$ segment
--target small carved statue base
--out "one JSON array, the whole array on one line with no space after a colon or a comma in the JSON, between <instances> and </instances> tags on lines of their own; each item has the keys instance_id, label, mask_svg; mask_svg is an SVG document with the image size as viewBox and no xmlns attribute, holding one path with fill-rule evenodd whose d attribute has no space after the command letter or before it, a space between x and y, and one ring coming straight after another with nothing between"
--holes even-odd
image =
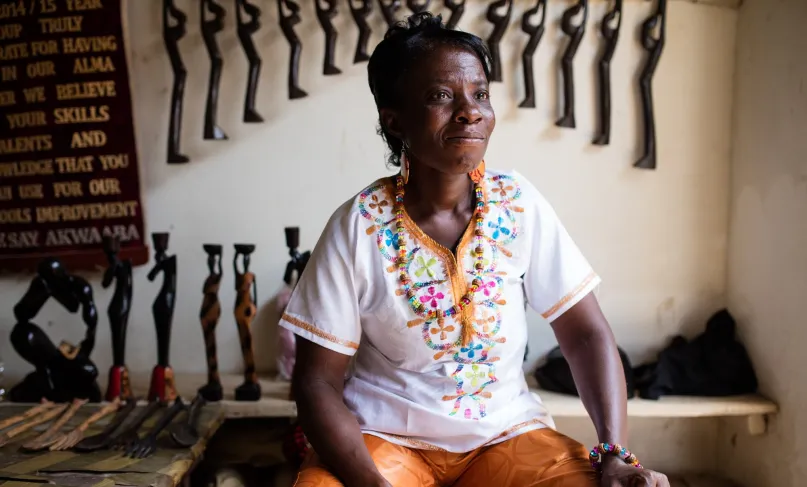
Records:
<instances>
[{"instance_id":1,"label":"small carved statue base","mask_svg":"<svg viewBox=\"0 0 807 487\"><path fill-rule=\"evenodd\" d=\"M255 249L255 245L243 244L236 244L233 264L236 277L235 284L237 294L234 312L239 334L241 349L245 365L244 378L244 383L235 389L235 399L239 401L257 401L261 395L261 388L256 374L250 325L256 314L257 293L255 275L249 271L250 255ZM239 271L238 263L239 257L242 257L243 271Z\"/></svg>"},{"instance_id":2,"label":"small carved statue base","mask_svg":"<svg viewBox=\"0 0 807 487\"><path fill-rule=\"evenodd\" d=\"M101 398L101 392L96 380L98 375L97 368L89 358L94 346L96 327L98 319L91 286L83 278L69 274L57 259L45 259L38 267L36 276L32 281L27 292L14 308L16 323L11 333L11 344L23 359L32 364L37 369L9 391L9 400L13 402L40 402L42 398L57 402L67 402L77 398L98 402ZM31 321L51 297L72 313L82 310L82 318L87 328L84 340L77 348L64 342L57 348L44 332Z\"/></svg>"},{"instance_id":3,"label":"small carved statue base","mask_svg":"<svg viewBox=\"0 0 807 487\"><path fill-rule=\"evenodd\" d=\"M115 400L115 398L129 399L133 398L133 394L131 388L128 369L125 365L117 366L113 365L110 369L109 374L107 390L105 398L106 401L111 402Z\"/></svg>"},{"instance_id":4,"label":"small carved statue base","mask_svg":"<svg viewBox=\"0 0 807 487\"><path fill-rule=\"evenodd\" d=\"M208 370L208 383L200 388L197 392L207 401L219 401L224 397L218 369L217 358L217 345L215 332L221 313L221 308L218 296L222 275L222 245L206 244L202 246L208 256L207 261L209 274L204 284L203 291L204 297L200 312L200 317L206 349L206 358Z\"/></svg>"},{"instance_id":5,"label":"small carved statue base","mask_svg":"<svg viewBox=\"0 0 807 487\"><path fill-rule=\"evenodd\" d=\"M166 253L168 247L169 233L153 233L152 238L156 261L154 266L147 275L148 281L154 281L159 273L163 273L163 281L162 286L153 304L152 309L157 333L158 363L153 369L148 397L149 401L157 399L163 402L173 401L177 395L174 383L174 375L169 363L169 356L172 321L176 294L177 261L175 255L169 257Z\"/></svg>"}]
</instances>

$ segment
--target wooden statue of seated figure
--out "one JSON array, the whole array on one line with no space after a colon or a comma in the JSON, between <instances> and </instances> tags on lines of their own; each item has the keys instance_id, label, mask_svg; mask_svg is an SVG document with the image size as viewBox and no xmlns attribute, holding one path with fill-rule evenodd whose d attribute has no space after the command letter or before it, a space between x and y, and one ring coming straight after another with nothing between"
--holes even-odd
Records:
<instances>
[{"instance_id":1,"label":"wooden statue of seated figure","mask_svg":"<svg viewBox=\"0 0 807 487\"><path fill-rule=\"evenodd\" d=\"M93 402L100 401L101 395L96 380L99 372L89 357L94 346L96 326L98 319L91 286L83 278L68 274L58 259L45 259L38 267L37 273L25 295L14 307L16 322L11 334L11 343L20 356L33 365L37 369L9 391L9 399L14 402L38 402L43 398L58 402L70 401L74 398L85 398ZM73 314L82 309L82 318L87 328L84 340L77 347L64 343L57 348L44 331L31 321L51 297Z\"/></svg>"}]
</instances>

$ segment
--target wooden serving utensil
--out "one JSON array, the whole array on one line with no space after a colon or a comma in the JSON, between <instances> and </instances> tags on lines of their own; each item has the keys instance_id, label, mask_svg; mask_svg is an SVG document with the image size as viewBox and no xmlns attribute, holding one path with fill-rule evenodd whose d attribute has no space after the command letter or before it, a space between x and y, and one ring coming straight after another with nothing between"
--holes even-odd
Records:
<instances>
[{"instance_id":1,"label":"wooden serving utensil","mask_svg":"<svg viewBox=\"0 0 807 487\"><path fill-rule=\"evenodd\" d=\"M58 432L76 413L80 407L89 401L86 399L74 399L67 411L43 433L30 441L23 444L21 449L27 451L38 451L48 447L59 439Z\"/></svg>"},{"instance_id":2,"label":"wooden serving utensil","mask_svg":"<svg viewBox=\"0 0 807 487\"><path fill-rule=\"evenodd\" d=\"M88 427L105 416L114 412L120 407L121 402L119 397L116 397L115 400L101 408L83 422L76 428L68 434L62 434L55 443L50 446L50 451L59 451L68 449L74 446L84 438L84 434Z\"/></svg>"},{"instance_id":3,"label":"wooden serving utensil","mask_svg":"<svg viewBox=\"0 0 807 487\"><path fill-rule=\"evenodd\" d=\"M74 450L82 452L90 452L105 448L111 444L114 439L114 434L119 430L126 420L136 407L137 403L136 397L128 400L124 406L118 412L101 433L82 439L79 443L75 445Z\"/></svg>"},{"instance_id":4,"label":"wooden serving utensil","mask_svg":"<svg viewBox=\"0 0 807 487\"><path fill-rule=\"evenodd\" d=\"M5 419L0 422L0 431L8 427L27 420L53 407L55 405L52 401L42 400L44 401L40 404L27 410L21 414L11 417Z\"/></svg>"},{"instance_id":5,"label":"wooden serving utensil","mask_svg":"<svg viewBox=\"0 0 807 487\"><path fill-rule=\"evenodd\" d=\"M47 411L43 414L32 418L31 420L12 429L0 436L0 447L6 445L10 440L28 430L38 425L49 421L63 412L68 406L67 404L63 404Z\"/></svg>"}]
</instances>

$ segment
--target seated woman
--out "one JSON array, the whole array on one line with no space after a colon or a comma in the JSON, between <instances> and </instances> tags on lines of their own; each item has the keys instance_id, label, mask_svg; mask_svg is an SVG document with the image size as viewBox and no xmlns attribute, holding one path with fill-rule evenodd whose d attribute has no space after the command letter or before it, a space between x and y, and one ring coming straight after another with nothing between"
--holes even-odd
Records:
<instances>
[{"instance_id":1,"label":"seated woman","mask_svg":"<svg viewBox=\"0 0 807 487\"><path fill-rule=\"evenodd\" d=\"M626 392L623 372L613 336L592 292L600 281L540 193L519 173L486 170L483 158L496 121L488 96L490 56L479 37L445 28L440 19L424 12L391 29L376 49L368 65L370 87L379 110L381 133L391 151L390 163L401 166L401 174L377 181L336 210L326 227L279 324L300 336L293 387L302 426L313 449L300 470L296 487L333 486L486 486L505 487L668 486L665 476L639 468L626 451L608 446L626 441ZM529 392L521 369L527 338L525 300L551 322L560 345L571 366L581 397L595 424L604 452L592 463L585 447L557 432L542 403Z\"/></svg>"}]
</instances>

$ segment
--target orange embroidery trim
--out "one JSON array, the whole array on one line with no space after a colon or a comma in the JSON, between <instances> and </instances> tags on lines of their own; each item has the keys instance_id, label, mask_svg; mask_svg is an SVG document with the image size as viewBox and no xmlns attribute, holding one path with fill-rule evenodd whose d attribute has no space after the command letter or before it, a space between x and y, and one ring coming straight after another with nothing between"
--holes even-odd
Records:
<instances>
[{"instance_id":1,"label":"orange embroidery trim","mask_svg":"<svg viewBox=\"0 0 807 487\"><path fill-rule=\"evenodd\" d=\"M311 325L285 313L281 316L283 320L297 327L307 331L319 337L334 343L353 349L358 349L359 345L357 343L350 341L341 339L331 334L325 332Z\"/></svg>"},{"instance_id":2,"label":"orange embroidery trim","mask_svg":"<svg viewBox=\"0 0 807 487\"><path fill-rule=\"evenodd\" d=\"M418 449L434 451L443 452L447 452L447 450L430 444L422 441L402 436L391 434L383 433L384 436L395 439L404 443L410 446Z\"/></svg>"},{"instance_id":3,"label":"orange embroidery trim","mask_svg":"<svg viewBox=\"0 0 807 487\"><path fill-rule=\"evenodd\" d=\"M583 281L583 282L572 291L566 295L546 312L542 313L542 317L547 319L555 313L570 301L576 297L598 276L593 270Z\"/></svg>"}]
</instances>

